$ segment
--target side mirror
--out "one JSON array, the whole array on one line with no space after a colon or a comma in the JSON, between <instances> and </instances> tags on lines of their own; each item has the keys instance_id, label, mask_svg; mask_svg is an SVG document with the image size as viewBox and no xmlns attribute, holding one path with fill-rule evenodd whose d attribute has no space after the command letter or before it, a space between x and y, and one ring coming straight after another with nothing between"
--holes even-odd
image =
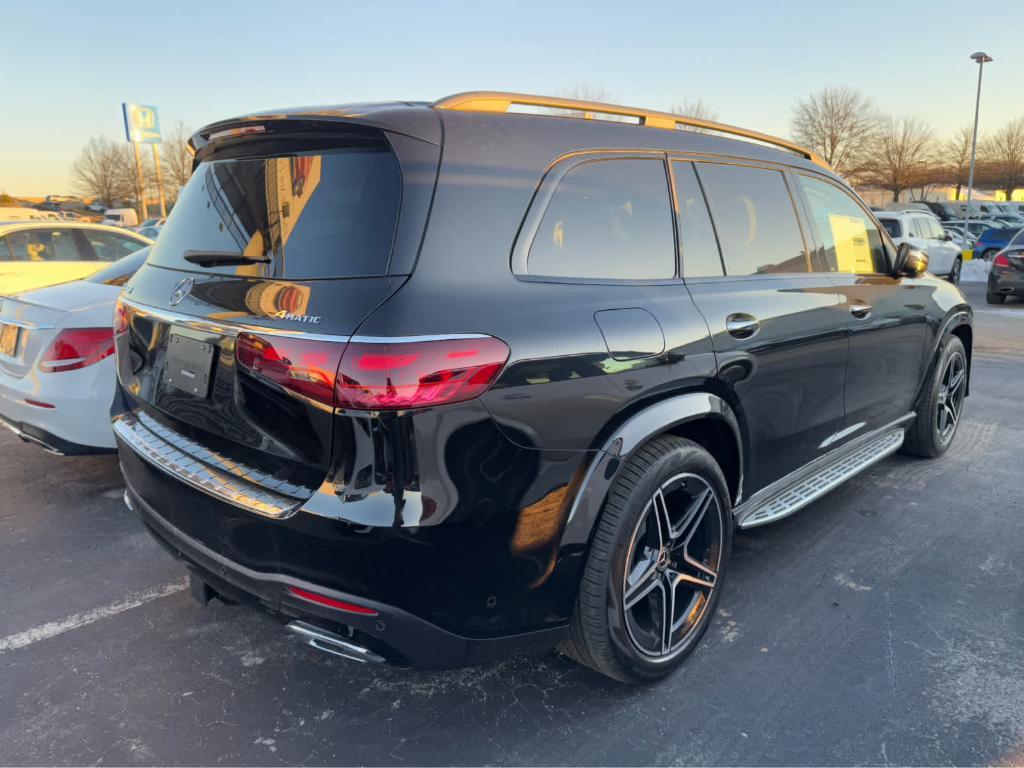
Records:
<instances>
[{"instance_id":1,"label":"side mirror","mask_svg":"<svg viewBox=\"0 0 1024 768\"><path fill-rule=\"evenodd\" d=\"M898 246L894 270L896 276L918 277L927 270L928 263L928 257L925 252L915 248L906 243L902 243Z\"/></svg>"}]
</instances>

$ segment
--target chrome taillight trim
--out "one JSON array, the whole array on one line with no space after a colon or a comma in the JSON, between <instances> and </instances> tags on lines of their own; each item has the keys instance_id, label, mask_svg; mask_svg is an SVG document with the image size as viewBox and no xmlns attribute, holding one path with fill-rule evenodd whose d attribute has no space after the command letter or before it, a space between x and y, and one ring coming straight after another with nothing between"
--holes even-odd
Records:
<instances>
[{"instance_id":1,"label":"chrome taillight trim","mask_svg":"<svg viewBox=\"0 0 1024 768\"><path fill-rule=\"evenodd\" d=\"M116 418L113 424L114 433L143 460L174 478L217 499L262 516L279 519L293 515L312 494L315 490L281 481L259 471L232 461L209 450L160 424L144 414L125 413Z\"/></svg>"}]
</instances>

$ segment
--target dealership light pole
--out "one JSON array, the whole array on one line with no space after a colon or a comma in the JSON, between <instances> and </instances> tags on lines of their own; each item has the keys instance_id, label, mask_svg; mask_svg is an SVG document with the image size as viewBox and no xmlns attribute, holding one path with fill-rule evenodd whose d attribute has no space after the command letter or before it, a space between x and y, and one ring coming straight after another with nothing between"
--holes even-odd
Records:
<instances>
[{"instance_id":1,"label":"dealership light pole","mask_svg":"<svg viewBox=\"0 0 1024 768\"><path fill-rule=\"evenodd\" d=\"M969 57L979 64L975 114L973 131L967 195L967 208L965 218L965 229L967 237L972 237L969 228L971 216L971 206L973 189L975 166L981 90L983 69L985 63L993 62L992 58L983 52L976 52Z\"/></svg>"}]
</instances>

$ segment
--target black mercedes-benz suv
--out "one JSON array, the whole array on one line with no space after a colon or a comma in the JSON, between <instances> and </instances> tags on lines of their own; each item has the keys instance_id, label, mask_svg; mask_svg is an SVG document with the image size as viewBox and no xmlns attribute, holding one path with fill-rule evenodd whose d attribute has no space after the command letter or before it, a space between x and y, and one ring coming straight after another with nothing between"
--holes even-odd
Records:
<instances>
[{"instance_id":1,"label":"black mercedes-benz suv","mask_svg":"<svg viewBox=\"0 0 1024 768\"><path fill-rule=\"evenodd\" d=\"M468 93L429 103L360 104L259 114L215 123L194 135L195 168L147 262L126 287L115 316L119 388L112 412L129 502L156 537L187 564L197 598L261 604L316 648L363 661L436 668L472 664L519 649L554 646L617 680L642 681L667 675L694 647L711 621L727 575L733 531L782 519L897 449L931 458L950 447L967 393L972 339L972 311L956 287L925 273L926 256L894 246L865 205L814 153L779 138L692 118L592 103L500 93Z\"/></svg>"}]
</instances>

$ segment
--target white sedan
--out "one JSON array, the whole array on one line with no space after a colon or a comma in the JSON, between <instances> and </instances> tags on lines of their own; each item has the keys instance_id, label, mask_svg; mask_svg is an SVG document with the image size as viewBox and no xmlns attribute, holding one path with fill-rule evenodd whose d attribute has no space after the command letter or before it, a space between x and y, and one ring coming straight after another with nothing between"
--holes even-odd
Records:
<instances>
[{"instance_id":1,"label":"white sedan","mask_svg":"<svg viewBox=\"0 0 1024 768\"><path fill-rule=\"evenodd\" d=\"M113 310L122 287L144 262L149 251L148 247L123 258L83 280L33 290L0 299L0 423L25 440L62 455L113 452L115 446L109 415L115 387L115 368L113 330Z\"/></svg>"}]
</instances>

